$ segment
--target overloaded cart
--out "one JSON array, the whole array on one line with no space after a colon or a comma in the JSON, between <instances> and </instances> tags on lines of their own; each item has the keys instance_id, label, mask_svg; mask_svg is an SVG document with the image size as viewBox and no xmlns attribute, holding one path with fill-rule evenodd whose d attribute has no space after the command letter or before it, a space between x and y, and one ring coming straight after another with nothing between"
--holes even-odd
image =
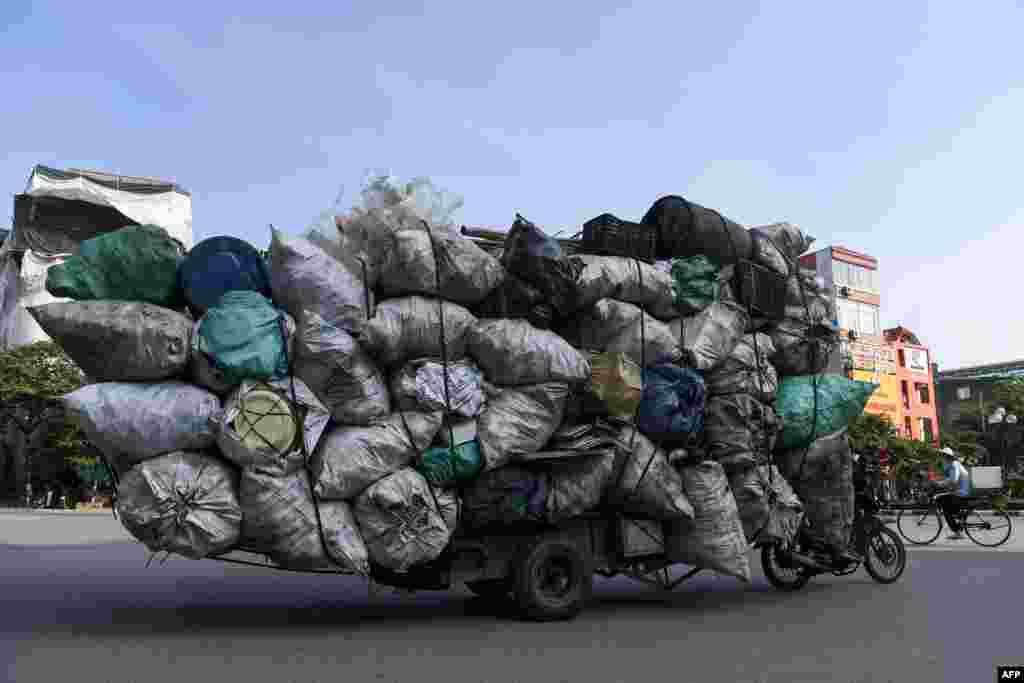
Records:
<instances>
[{"instance_id":1,"label":"overloaded cart","mask_svg":"<svg viewBox=\"0 0 1024 683\"><path fill-rule=\"evenodd\" d=\"M126 528L152 551L238 562L298 571L358 574L401 589L441 589L464 583L477 594L514 596L526 615L538 619L569 618L584 606L594 574L622 574L669 589L703 569L750 581L749 547L793 537L802 523L811 525L837 554L848 546L852 521L853 484L815 461L823 438L845 442L846 422L862 410L874 386L836 376L818 381L837 342L833 306L821 280L797 264L813 240L790 223L748 229L679 196L664 197L636 224L603 213L570 240L556 240L520 215L506 234L455 227L450 217L462 202L425 181L375 177L366 184L359 204L342 216L328 212L299 238L273 230L268 261L247 243L226 236L204 241L187 254L157 226L131 226L97 237L47 275L47 289L65 301L31 309L33 316L83 370L88 384L63 399L117 481L116 513ZM839 453L841 472L848 466L849 449Z\"/></svg>"}]
</instances>

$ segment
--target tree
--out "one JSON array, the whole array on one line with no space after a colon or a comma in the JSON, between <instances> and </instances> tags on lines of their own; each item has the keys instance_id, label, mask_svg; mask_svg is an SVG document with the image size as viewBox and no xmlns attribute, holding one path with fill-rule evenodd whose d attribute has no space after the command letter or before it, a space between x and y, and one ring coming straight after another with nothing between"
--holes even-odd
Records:
<instances>
[{"instance_id":1,"label":"tree","mask_svg":"<svg viewBox=\"0 0 1024 683\"><path fill-rule=\"evenodd\" d=\"M888 448L891 442L896 436L896 431L894 425L888 417L869 413L864 413L850 421L848 432L852 448L856 452L873 453L884 448Z\"/></svg>"},{"instance_id":2,"label":"tree","mask_svg":"<svg viewBox=\"0 0 1024 683\"><path fill-rule=\"evenodd\" d=\"M95 457L87 455L84 436L77 426L66 419L59 397L82 386L85 380L84 375L56 343L50 342L38 342L0 354L0 446L4 442L10 426L21 432L22 437L14 440L12 459L20 459L26 464L26 476L31 476L33 452L37 447L63 460L66 466L95 462Z\"/></svg>"}]
</instances>

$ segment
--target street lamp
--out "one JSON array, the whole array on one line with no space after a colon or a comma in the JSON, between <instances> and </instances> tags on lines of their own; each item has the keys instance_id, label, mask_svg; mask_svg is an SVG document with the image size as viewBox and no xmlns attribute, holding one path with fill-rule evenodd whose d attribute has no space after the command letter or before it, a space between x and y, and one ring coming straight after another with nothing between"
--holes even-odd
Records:
<instances>
[{"instance_id":1,"label":"street lamp","mask_svg":"<svg viewBox=\"0 0 1024 683\"><path fill-rule=\"evenodd\" d=\"M999 407L988 419L989 424L995 425L999 425L999 457L1003 473L1003 479L1005 483L1009 470L1009 450L1007 446L1006 432L1009 425L1017 424L1019 418L1014 414L1007 414L1005 408Z\"/></svg>"}]
</instances>

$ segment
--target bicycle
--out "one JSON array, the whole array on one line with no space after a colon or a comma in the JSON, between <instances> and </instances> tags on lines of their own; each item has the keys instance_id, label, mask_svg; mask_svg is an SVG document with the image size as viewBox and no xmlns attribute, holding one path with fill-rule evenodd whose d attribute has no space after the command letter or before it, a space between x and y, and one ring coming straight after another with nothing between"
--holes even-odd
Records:
<instances>
[{"instance_id":1,"label":"bicycle","mask_svg":"<svg viewBox=\"0 0 1024 683\"><path fill-rule=\"evenodd\" d=\"M989 496L972 496L963 498L963 504L957 515L957 523L972 542L983 547L997 547L1002 545L1009 539L1012 532L1012 521L1006 511L992 508ZM897 528L901 536L913 545L924 546L931 544L939 537L944 527L944 516L938 502L939 498L950 493L931 493L927 504L922 508L901 510L897 517ZM981 510L988 510L989 520L982 516Z\"/></svg>"},{"instance_id":2,"label":"bicycle","mask_svg":"<svg viewBox=\"0 0 1024 683\"><path fill-rule=\"evenodd\" d=\"M906 549L900 537L885 525L877 516L881 506L871 490L855 495L855 515L851 545L858 555L848 560L837 561L818 539L813 537L806 517L794 540L788 543L778 542L764 544L761 548L761 561L766 578L776 589L789 592L799 590L815 575L829 573L838 576L845 576L856 572L862 564L872 579L881 584L890 584L899 580L906 568Z\"/></svg>"}]
</instances>

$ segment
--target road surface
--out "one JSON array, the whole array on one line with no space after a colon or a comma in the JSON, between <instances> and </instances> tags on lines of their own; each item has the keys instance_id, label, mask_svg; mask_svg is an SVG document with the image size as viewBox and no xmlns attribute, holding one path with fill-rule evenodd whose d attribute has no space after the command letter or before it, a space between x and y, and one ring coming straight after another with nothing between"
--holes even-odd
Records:
<instances>
[{"instance_id":1,"label":"road surface","mask_svg":"<svg viewBox=\"0 0 1024 683\"><path fill-rule=\"evenodd\" d=\"M787 682L993 681L996 664L1024 664L1024 637L1019 626L1024 554L1018 541L1005 552L978 550L970 543L912 552L904 580L892 586L875 585L863 571L846 578L817 578L800 594L782 594L768 587L756 562L753 584L701 574L666 601L651 589L627 580L598 581L592 605L574 622L541 624L519 622L509 609L472 597L464 590L402 596L388 589L372 595L365 581L329 576L307 576L175 558L146 568L147 552L127 537L109 515L0 513L0 598L0 658L9 681L138 681L146 683L208 681L474 681L587 681Z\"/></svg>"}]
</instances>

